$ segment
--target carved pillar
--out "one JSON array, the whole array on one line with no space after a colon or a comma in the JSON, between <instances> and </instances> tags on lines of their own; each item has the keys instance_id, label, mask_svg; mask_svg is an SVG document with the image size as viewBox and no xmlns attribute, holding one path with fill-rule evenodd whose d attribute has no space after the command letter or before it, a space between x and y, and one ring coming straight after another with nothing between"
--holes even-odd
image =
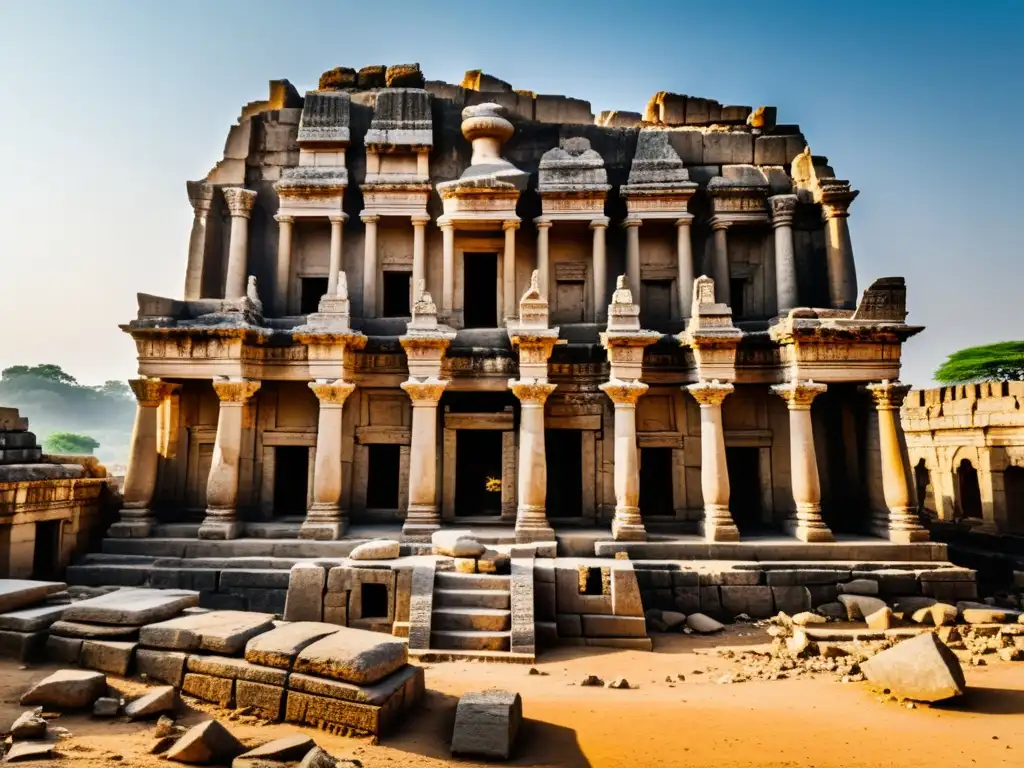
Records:
<instances>
[{"instance_id":1,"label":"carved pillar","mask_svg":"<svg viewBox=\"0 0 1024 768\"><path fill-rule=\"evenodd\" d=\"M455 262L454 249L454 225L450 223L440 224L443 242L442 285L442 313L445 318L449 318L453 310Z\"/></svg>"},{"instance_id":2,"label":"carved pillar","mask_svg":"<svg viewBox=\"0 0 1024 768\"><path fill-rule=\"evenodd\" d=\"M214 187L203 181L190 181L186 183L188 196L194 212L194 217L189 242L188 258L184 291L184 299L187 301L201 298L208 216L212 206Z\"/></svg>"},{"instance_id":3,"label":"carved pillar","mask_svg":"<svg viewBox=\"0 0 1024 768\"><path fill-rule=\"evenodd\" d=\"M165 399L178 385L169 384L158 379L137 379L128 381L137 399L137 412L130 445L129 461L123 489L123 504L120 514L120 520L112 525L108 532L111 537L124 538L147 537L156 521L152 514L151 505L157 481L158 457L157 435L158 431L158 409Z\"/></svg>"},{"instance_id":4,"label":"carved pillar","mask_svg":"<svg viewBox=\"0 0 1024 768\"><path fill-rule=\"evenodd\" d=\"M848 225L849 207L857 195L858 191L845 188L824 193L822 197L822 212L825 223L825 233L830 299L833 308L854 309L857 302L857 279L851 238Z\"/></svg>"},{"instance_id":5,"label":"carved pillar","mask_svg":"<svg viewBox=\"0 0 1024 768\"><path fill-rule=\"evenodd\" d=\"M224 188L223 192L231 218L230 241L224 299L240 299L246 295L247 273L248 226L252 208L257 195L256 191L237 187Z\"/></svg>"},{"instance_id":6,"label":"carved pillar","mask_svg":"<svg viewBox=\"0 0 1024 768\"><path fill-rule=\"evenodd\" d=\"M554 541L554 533L546 517L546 489L547 475L545 445L544 409L547 398L557 388L555 384L521 380L508 383L521 405L520 420L517 487L518 504L515 528L517 541Z\"/></svg>"},{"instance_id":7,"label":"carved pillar","mask_svg":"<svg viewBox=\"0 0 1024 768\"><path fill-rule=\"evenodd\" d=\"M712 276L714 280L716 302L724 304L731 305L730 275L728 249L728 237L727 233L730 223L717 216L711 218L711 223L714 235L714 254Z\"/></svg>"},{"instance_id":8,"label":"carved pillar","mask_svg":"<svg viewBox=\"0 0 1024 768\"><path fill-rule=\"evenodd\" d=\"M894 381L884 381L866 386L876 402L883 493L888 515L873 521L873 528L877 534L897 542L928 541L928 532L920 525L916 512L917 502L915 485L904 434L900 420L899 410L911 386Z\"/></svg>"},{"instance_id":9,"label":"carved pillar","mask_svg":"<svg viewBox=\"0 0 1024 768\"><path fill-rule=\"evenodd\" d=\"M787 530L799 540L812 542L833 541L834 537L821 516L821 494L811 414L811 406L814 398L826 390L826 384L806 382L794 382L773 386L772 391L785 399L789 411L791 482L796 511L786 525Z\"/></svg>"},{"instance_id":10,"label":"carved pillar","mask_svg":"<svg viewBox=\"0 0 1024 768\"><path fill-rule=\"evenodd\" d=\"M614 540L646 540L646 534L639 507L639 462L636 429L636 402L648 389L648 385L639 381L625 381L614 379L599 386L614 403L614 485L616 501L612 530Z\"/></svg>"},{"instance_id":11,"label":"carved pillar","mask_svg":"<svg viewBox=\"0 0 1024 768\"><path fill-rule=\"evenodd\" d=\"M312 504L300 529L299 537L305 539L333 540L341 538L347 528L347 521L341 511L342 487L342 453L343 407L346 400L355 388L354 384L339 379L335 381L310 382L309 386L319 401L319 410L316 448L314 466Z\"/></svg>"},{"instance_id":12,"label":"carved pillar","mask_svg":"<svg viewBox=\"0 0 1024 768\"><path fill-rule=\"evenodd\" d=\"M622 222L626 230L627 241L626 246L626 275L629 288L639 298L641 293L640 249L639 238L639 231L642 221L639 217L629 217Z\"/></svg>"},{"instance_id":13,"label":"carved pillar","mask_svg":"<svg viewBox=\"0 0 1024 768\"><path fill-rule=\"evenodd\" d=\"M432 533L440 528L440 514L437 502L437 413L438 405L448 382L434 377L421 381L409 380L399 385L409 395L412 402L412 420L409 477L409 500L407 514L402 530L404 539L429 539Z\"/></svg>"},{"instance_id":14,"label":"carved pillar","mask_svg":"<svg viewBox=\"0 0 1024 768\"><path fill-rule=\"evenodd\" d=\"M504 237L504 251L502 263L503 311L505 320L515 317L518 307L515 294L515 233L519 226L519 221L508 220L503 223Z\"/></svg>"},{"instance_id":15,"label":"carved pillar","mask_svg":"<svg viewBox=\"0 0 1024 768\"><path fill-rule=\"evenodd\" d=\"M767 199L770 205L772 225L774 229L775 249L775 276L778 313L785 314L798 305L798 286L792 225L798 196L791 194L773 196Z\"/></svg>"},{"instance_id":16,"label":"carved pillar","mask_svg":"<svg viewBox=\"0 0 1024 768\"><path fill-rule=\"evenodd\" d=\"M198 532L199 539L236 539L242 530L242 523L238 520L236 511L239 474L239 464L245 405L249 399L260 387L260 381L248 381L214 380L213 385L220 401L217 429L211 467L207 485L207 509L206 516Z\"/></svg>"},{"instance_id":17,"label":"carved pillar","mask_svg":"<svg viewBox=\"0 0 1024 768\"><path fill-rule=\"evenodd\" d=\"M593 233L592 256L594 323L600 323L607 320L607 291L606 234L609 221L606 217L591 222L589 226Z\"/></svg>"},{"instance_id":18,"label":"carved pillar","mask_svg":"<svg viewBox=\"0 0 1024 768\"><path fill-rule=\"evenodd\" d=\"M538 240L537 245L537 262L536 266L539 276L539 287L542 295L548 298L549 272L549 232L553 223L550 219L540 217L535 220Z\"/></svg>"},{"instance_id":19,"label":"carved pillar","mask_svg":"<svg viewBox=\"0 0 1024 768\"><path fill-rule=\"evenodd\" d=\"M705 516L702 525L702 533L708 541L735 541L739 539L739 532L734 522L729 508L730 490L727 466L722 418L722 402L734 389L733 385L715 380L690 385L685 387L700 405L701 423L701 483Z\"/></svg>"},{"instance_id":20,"label":"carved pillar","mask_svg":"<svg viewBox=\"0 0 1024 768\"><path fill-rule=\"evenodd\" d=\"M278 316L286 316L288 312L288 300L291 272L291 263L294 217L280 214L274 217L279 225L279 235L275 283L274 290L274 307Z\"/></svg>"},{"instance_id":21,"label":"carved pillar","mask_svg":"<svg viewBox=\"0 0 1024 768\"><path fill-rule=\"evenodd\" d=\"M376 291L378 267L377 242L377 227L380 217L376 215L361 216L365 226L363 281L363 316L367 318L376 317Z\"/></svg>"},{"instance_id":22,"label":"carved pillar","mask_svg":"<svg viewBox=\"0 0 1024 768\"><path fill-rule=\"evenodd\" d=\"M690 226L693 216L688 214L679 218L676 222L677 236L677 287L681 317L686 320L691 314L693 287L695 275L692 251Z\"/></svg>"},{"instance_id":23,"label":"carved pillar","mask_svg":"<svg viewBox=\"0 0 1024 768\"><path fill-rule=\"evenodd\" d=\"M348 218L347 214L329 216L331 228L329 255L329 268L327 294L333 296L337 293L339 274L343 268L343 226Z\"/></svg>"},{"instance_id":24,"label":"carved pillar","mask_svg":"<svg viewBox=\"0 0 1024 768\"><path fill-rule=\"evenodd\" d=\"M413 249L412 272L412 291L411 302L415 303L419 298L419 285L424 284L426 269L425 228L430 219L429 216L413 216L411 220L413 227Z\"/></svg>"}]
</instances>

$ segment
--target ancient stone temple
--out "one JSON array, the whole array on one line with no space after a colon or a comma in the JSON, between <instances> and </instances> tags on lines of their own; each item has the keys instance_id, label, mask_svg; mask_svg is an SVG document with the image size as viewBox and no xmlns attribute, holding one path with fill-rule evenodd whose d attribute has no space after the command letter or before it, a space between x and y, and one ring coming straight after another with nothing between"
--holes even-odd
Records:
<instances>
[{"instance_id":1,"label":"ancient stone temple","mask_svg":"<svg viewBox=\"0 0 1024 768\"><path fill-rule=\"evenodd\" d=\"M514 90L498 79L472 72L461 86L425 80L416 67L327 72L318 89L300 95L286 80L271 83L269 100L247 104L228 135L223 158L205 177L185 185L194 214L182 297L139 296L139 316L122 326L137 345L140 378L131 383L139 402L122 513L110 536L272 537L332 540L354 535L349 526L376 526L421 542L442 526L495 526L521 542L547 541L581 528L604 531L606 541L635 542L660 537L727 542L774 534L817 544L848 533L908 544L928 538L916 519L916 489L898 411L908 388L899 382L901 344L921 329L907 324L904 281L892 276L859 290L848 217L858 192L810 148L797 125L779 120L774 107L753 108L661 92L642 113L593 111L584 100Z\"/></svg>"}]
</instances>

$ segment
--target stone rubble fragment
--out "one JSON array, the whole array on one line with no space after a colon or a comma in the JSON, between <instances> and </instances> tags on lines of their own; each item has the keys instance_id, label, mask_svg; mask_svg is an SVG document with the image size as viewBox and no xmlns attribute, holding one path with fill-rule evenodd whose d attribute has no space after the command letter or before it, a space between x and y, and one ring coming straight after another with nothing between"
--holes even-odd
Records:
<instances>
[{"instance_id":1,"label":"stone rubble fragment","mask_svg":"<svg viewBox=\"0 0 1024 768\"><path fill-rule=\"evenodd\" d=\"M42 716L42 706L22 713L14 722L9 730L13 739L19 741L45 738L47 725Z\"/></svg>"},{"instance_id":2,"label":"stone rubble fragment","mask_svg":"<svg viewBox=\"0 0 1024 768\"><path fill-rule=\"evenodd\" d=\"M120 711L121 703L119 699L111 697L101 697L93 703L93 716L100 718L109 718L116 717Z\"/></svg>"},{"instance_id":3,"label":"stone rubble fragment","mask_svg":"<svg viewBox=\"0 0 1024 768\"><path fill-rule=\"evenodd\" d=\"M400 557L400 545L398 541L386 539L375 539L361 544L355 547L348 555L349 559L358 561L373 560L392 560Z\"/></svg>"},{"instance_id":4,"label":"stone rubble fragment","mask_svg":"<svg viewBox=\"0 0 1024 768\"><path fill-rule=\"evenodd\" d=\"M182 763L202 765L213 763L227 763L245 751L245 747L223 726L215 720L209 720L193 727L184 733L166 753L167 759Z\"/></svg>"},{"instance_id":5,"label":"stone rubble fragment","mask_svg":"<svg viewBox=\"0 0 1024 768\"><path fill-rule=\"evenodd\" d=\"M84 670L61 670L37 683L21 697L21 705L38 705L60 709L79 709L90 707L94 701L106 692L106 676L99 672Z\"/></svg>"},{"instance_id":6,"label":"stone rubble fragment","mask_svg":"<svg viewBox=\"0 0 1024 768\"><path fill-rule=\"evenodd\" d=\"M151 691L128 704L125 708L125 714L129 719L136 720L157 716L174 710L177 700L177 694L175 688L171 686L164 686Z\"/></svg>"},{"instance_id":7,"label":"stone rubble fragment","mask_svg":"<svg viewBox=\"0 0 1024 768\"><path fill-rule=\"evenodd\" d=\"M501 690L464 693L459 699L451 744L452 755L476 756L491 759L507 760L511 756L522 719L522 702L519 693Z\"/></svg>"},{"instance_id":8,"label":"stone rubble fragment","mask_svg":"<svg viewBox=\"0 0 1024 768\"><path fill-rule=\"evenodd\" d=\"M935 702L962 695L966 686L962 668L955 654L940 641L934 633L927 632L903 641L863 662L860 666L867 679L876 686L887 689L898 697L927 702Z\"/></svg>"}]
</instances>

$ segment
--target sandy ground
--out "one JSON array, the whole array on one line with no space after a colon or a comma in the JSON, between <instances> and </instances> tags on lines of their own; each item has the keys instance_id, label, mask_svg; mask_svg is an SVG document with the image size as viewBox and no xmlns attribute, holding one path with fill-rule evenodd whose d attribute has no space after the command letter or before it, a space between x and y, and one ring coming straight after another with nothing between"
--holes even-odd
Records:
<instances>
[{"instance_id":1,"label":"sandy ground","mask_svg":"<svg viewBox=\"0 0 1024 768\"><path fill-rule=\"evenodd\" d=\"M734 766L807 766L813 768L880 768L939 765L1024 766L1024 663L1002 663L993 657L990 666L966 669L970 694L953 706L912 708L884 698L864 684L843 684L830 677L724 684L714 682L724 672L737 669L736 662L719 657L714 648L749 646L767 639L758 629L734 627L715 640L683 636L658 636L653 653L565 647L545 654L535 667L546 675L529 675L529 666L474 663L439 663L426 665L427 696L423 708L412 715L400 732L375 745L364 739L345 738L310 729L304 729L336 757L358 759L366 768L481 764L451 759L448 752L457 696L466 691L498 686L518 691L523 696L525 721L512 765L587 767L591 766L678 766L728 768ZM94 720L86 715L64 715L54 722L74 734L59 744L63 759L53 763L91 768L102 765L165 766L169 763L147 753L152 737L152 724ZM230 722L218 708L190 702L177 721L188 726L219 714L243 743L253 746L296 731L295 725ZM16 700L30 683L45 676L53 668L23 668L4 662L0 666L0 721L5 729L21 710ZM589 673L608 680L623 676L640 687L631 691L578 686L578 682ZM129 696L145 690L138 682L110 680Z\"/></svg>"}]
</instances>

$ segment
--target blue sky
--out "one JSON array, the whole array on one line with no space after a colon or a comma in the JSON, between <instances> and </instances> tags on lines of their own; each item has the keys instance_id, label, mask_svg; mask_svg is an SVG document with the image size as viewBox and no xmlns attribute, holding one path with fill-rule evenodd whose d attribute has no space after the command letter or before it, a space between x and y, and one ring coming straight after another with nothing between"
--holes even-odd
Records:
<instances>
[{"instance_id":1,"label":"blue sky","mask_svg":"<svg viewBox=\"0 0 1024 768\"><path fill-rule=\"evenodd\" d=\"M320 72L338 66L419 62L428 78L458 82L465 70L479 68L529 90L587 98L595 109L639 110L656 90L677 91L734 104L777 104L780 122L801 124L814 153L828 156L837 173L861 190L850 220L861 288L880 275L906 275L911 321L928 327L905 347L903 380L923 386L946 354L963 346L1023 336L1020 168L1024 167L1024 65L1019 42L1024 32L1024 2L762 2L758 3L622 2L334 2L193 1L79 2L0 0L0 154L0 365L56 361L87 383L134 374L134 346L115 326L134 316L136 291L181 296L191 215L183 181L203 176L220 156L227 129L247 101L266 98L268 80L287 77L301 90L315 87Z\"/></svg>"}]
</instances>

